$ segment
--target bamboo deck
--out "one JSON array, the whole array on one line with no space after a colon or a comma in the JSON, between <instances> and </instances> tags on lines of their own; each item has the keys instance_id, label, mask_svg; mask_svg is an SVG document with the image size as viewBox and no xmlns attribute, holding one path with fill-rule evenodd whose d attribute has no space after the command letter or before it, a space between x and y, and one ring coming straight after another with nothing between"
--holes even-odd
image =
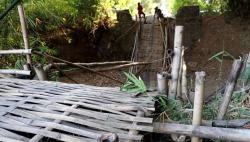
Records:
<instances>
[{"instance_id":1,"label":"bamboo deck","mask_svg":"<svg viewBox=\"0 0 250 142\"><path fill-rule=\"evenodd\" d=\"M119 141L139 141L144 137L136 132L138 131L153 132L152 119L145 116L149 115L154 109L154 101L149 97L142 97L134 98L130 95L119 91L119 88L95 87L94 86L70 84L54 82L47 82L13 79L0 79L0 141L13 142L37 142L41 140L51 141L80 142L93 142L98 141L103 134L111 132L117 134L119 138ZM138 112L144 113L145 117L139 116Z\"/></svg>"}]
</instances>

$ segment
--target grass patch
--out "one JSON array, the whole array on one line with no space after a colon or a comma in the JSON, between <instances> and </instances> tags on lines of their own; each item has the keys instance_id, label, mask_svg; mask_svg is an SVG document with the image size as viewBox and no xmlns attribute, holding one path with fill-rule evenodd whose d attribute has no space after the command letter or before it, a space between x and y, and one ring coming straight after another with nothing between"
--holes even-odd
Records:
<instances>
[{"instance_id":1,"label":"grass patch","mask_svg":"<svg viewBox=\"0 0 250 142\"><path fill-rule=\"evenodd\" d=\"M160 122L173 121L181 123L190 124L191 124L192 120L192 113L193 107L191 103L185 103L179 100L171 100L169 99L165 96L158 96L155 98L156 102L156 108L157 110L154 115L155 121ZM248 93L237 93L235 92L232 96L232 98L225 119L249 119L250 117L250 94ZM223 94L217 94L210 102L203 105L202 118L204 120L215 120L217 116L218 111L223 98Z\"/></svg>"}]
</instances>

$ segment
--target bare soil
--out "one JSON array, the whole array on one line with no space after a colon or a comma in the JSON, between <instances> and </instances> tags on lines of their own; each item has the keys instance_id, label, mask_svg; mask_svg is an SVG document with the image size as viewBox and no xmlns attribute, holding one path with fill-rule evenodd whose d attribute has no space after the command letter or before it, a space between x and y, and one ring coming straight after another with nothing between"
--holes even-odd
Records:
<instances>
[{"instance_id":1,"label":"bare soil","mask_svg":"<svg viewBox=\"0 0 250 142\"><path fill-rule=\"evenodd\" d=\"M242 21L236 18L234 19L230 19L230 23L226 23L223 14L218 16L207 16L203 17L202 22L202 35L195 48L188 48L185 53L185 59L187 63L188 69L188 76L190 81L194 82L194 72L199 71L206 71L206 86L205 91L207 96L214 92L222 86L226 81L228 76L231 69L233 60L225 57L222 64L216 60L207 61L208 59L217 53L224 50L230 53L236 58L245 54L249 53L250 49L250 26L247 21ZM101 86L119 86L121 85L113 81L96 75L91 73L79 71L74 71L67 73L69 76L75 80L80 83ZM121 80L125 82L125 77L121 71L112 71L110 72L103 72L106 74ZM63 76L60 81L71 83L73 82Z\"/></svg>"},{"instance_id":2,"label":"bare soil","mask_svg":"<svg viewBox=\"0 0 250 142\"><path fill-rule=\"evenodd\" d=\"M227 23L225 21L224 15L218 16L207 16L203 17L202 22L202 35L200 39L197 43L197 47L186 50L185 55L185 59L187 63L188 67L189 77L194 79L194 72L199 71L206 71L206 86L205 91L207 95L210 94L219 88L226 80L228 76L231 69L233 60L225 57L222 64L216 60L207 61L208 59L217 53L224 50L230 53L236 58L245 54L249 53L250 49L250 26L248 22L236 18L232 19L225 20L231 22Z\"/></svg>"},{"instance_id":3,"label":"bare soil","mask_svg":"<svg viewBox=\"0 0 250 142\"><path fill-rule=\"evenodd\" d=\"M110 87L115 87L120 86L122 85L114 81L101 76L97 75L93 73L87 72L80 70L76 71L72 71L65 74L70 77L72 79L76 81L77 81L77 83L82 84L93 85L103 87L107 86ZM119 80L125 82L126 80L126 78L122 71L118 71L120 70L116 71L113 71L101 72L104 73L104 74ZM59 79L59 81L69 83L76 83L68 78L64 76Z\"/></svg>"}]
</instances>

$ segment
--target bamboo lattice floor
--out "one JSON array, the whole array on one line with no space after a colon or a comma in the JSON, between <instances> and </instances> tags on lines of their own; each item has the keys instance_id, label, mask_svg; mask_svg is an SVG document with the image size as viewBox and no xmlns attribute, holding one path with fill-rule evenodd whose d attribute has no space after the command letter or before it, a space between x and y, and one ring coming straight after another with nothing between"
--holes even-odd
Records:
<instances>
[{"instance_id":1,"label":"bamboo lattice floor","mask_svg":"<svg viewBox=\"0 0 250 142\"><path fill-rule=\"evenodd\" d=\"M99 141L102 134L111 132L116 133L119 137L120 141L135 140L137 141L142 139L142 136L135 131L153 132L152 123L153 119L137 115L143 112L148 116L154 109L154 101L149 97L142 97L134 98L131 94L127 94L119 91L119 88L95 87L94 86L70 84L54 82L47 82L12 79L0 79L0 141L12 142L31 141L29 142L46 141L56 141L54 140L73 142L90 142Z\"/></svg>"}]
</instances>

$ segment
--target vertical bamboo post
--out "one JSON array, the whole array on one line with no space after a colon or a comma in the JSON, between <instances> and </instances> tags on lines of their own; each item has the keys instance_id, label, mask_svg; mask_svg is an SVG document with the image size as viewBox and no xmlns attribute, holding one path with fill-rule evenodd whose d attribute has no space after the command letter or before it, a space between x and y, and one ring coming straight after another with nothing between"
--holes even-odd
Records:
<instances>
[{"instance_id":1,"label":"vertical bamboo post","mask_svg":"<svg viewBox=\"0 0 250 142\"><path fill-rule=\"evenodd\" d=\"M182 86L181 92L182 90L181 94L182 92L182 99L185 101L189 100L188 99L187 83L187 76L186 75L187 69L185 61L183 61L182 70L182 75L181 88Z\"/></svg>"},{"instance_id":2,"label":"vertical bamboo post","mask_svg":"<svg viewBox=\"0 0 250 142\"><path fill-rule=\"evenodd\" d=\"M182 85L181 87L182 81L182 76L183 68L184 56L183 58L184 54L184 47L182 47L181 56L180 66L178 78L177 91L177 95L176 93L177 97L178 98L182 98Z\"/></svg>"},{"instance_id":3,"label":"vertical bamboo post","mask_svg":"<svg viewBox=\"0 0 250 142\"><path fill-rule=\"evenodd\" d=\"M20 19L21 26L22 32L24 43L24 47L25 49L29 49L29 45L28 36L27 27L25 18L24 9L22 5L20 5L22 4L18 5L18 11ZM31 66L32 61L31 60L31 55L29 54L26 55L27 63L29 63Z\"/></svg>"},{"instance_id":4,"label":"vertical bamboo post","mask_svg":"<svg viewBox=\"0 0 250 142\"><path fill-rule=\"evenodd\" d=\"M194 127L199 126L201 125L202 115L202 111L204 95L204 86L205 72L201 71L203 72L196 72L195 89L194 105L193 112L193 119L192 124ZM192 137L191 142L201 142L202 140L200 138L196 137Z\"/></svg>"},{"instance_id":5,"label":"vertical bamboo post","mask_svg":"<svg viewBox=\"0 0 250 142\"><path fill-rule=\"evenodd\" d=\"M46 72L44 70L41 65L37 65L39 66L34 66L34 69L39 80L43 81L47 81L48 79Z\"/></svg>"},{"instance_id":6,"label":"vertical bamboo post","mask_svg":"<svg viewBox=\"0 0 250 142\"><path fill-rule=\"evenodd\" d=\"M233 91L235 87L237 80L239 76L242 65L242 60L240 59L236 59L238 60L234 60L232 67L232 69L230 73L229 77L227 81L224 95L223 100L219 109L218 115L217 118L218 120L222 120L224 117L227 111L227 109L229 105L229 103L231 99L231 97L233 93Z\"/></svg>"},{"instance_id":7,"label":"vertical bamboo post","mask_svg":"<svg viewBox=\"0 0 250 142\"><path fill-rule=\"evenodd\" d=\"M182 49L182 39L184 27L182 26L176 26L175 31L174 48L174 53L173 62L171 66L172 66L171 76L172 78L170 84L169 96L167 96L171 99L175 99L176 97L178 84L179 72L181 63Z\"/></svg>"},{"instance_id":8,"label":"vertical bamboo post","mask_svg":"<svg viewBox=\"0 0 250 142\"><path fill-rule=\"evenodd\" d=\"M141 110L137 110L137 115L135 116L140 117L142 117L146 114ZM137 135L139 132L136 130L129 130L128 136L129 135ZM133 122L132 126L133 125L137 125L139 123L137 122ZM125 142L133 142L133 140L128 140Z\"/></svg>"}]
</instances>

